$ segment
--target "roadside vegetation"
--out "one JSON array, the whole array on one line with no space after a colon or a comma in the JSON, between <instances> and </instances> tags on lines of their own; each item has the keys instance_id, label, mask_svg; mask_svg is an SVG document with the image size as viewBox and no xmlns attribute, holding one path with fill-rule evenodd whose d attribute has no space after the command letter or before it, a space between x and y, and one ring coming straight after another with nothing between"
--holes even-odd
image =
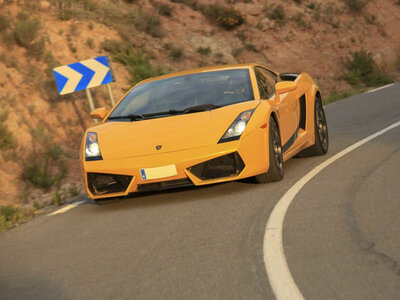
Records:
<instances>
[{"instance_id":1,"label":"roadside vegetation","mask_svg":"<svg viewBox=\"0 0 400 300\"><path fill-rule=\"evenodd\" d=\"M53 137L49 134L48 134L43 126L39 126L36 128L31 128L30 130L33 140L32 150L25 160L24 163L24 167L22 175L22 179L36 187L46 191L51 190L49 189L55 185L58 189L61 185L61 181L67 173L68 169L66 164L64 158L68 156L64 149L53 141Z\"/></svg>"},{"instance_id":2,"label":"roadside vegetation","mask_svg":"<svg viewBox=\"0 0 400 300\"><path fill-rule=\"evenodd\" d=\"M350 97L363 92L367 89L364 88L352 88L352 89L340 92L333 90L329 95L324 101L324 105L335 102L336 101Z\"/></svg>"},{"instance_id":3,"label":"roadside vegetation","mask_svg":"<svg viewBox=\"0 0 400 300\"><path fill-rule=\"evenodd\" d=\"M0 206L0 233L16 225L17 224L23 223L30 219L34 210L27 210L17 207L11 205L7 205L5 206Z\"/></svg>"},{"instance_id":4,"label":"roadside vegetation","mask_svg":"<svg viewBox=\"0 0 400 300\"><path fill-rule=\"evenodd\" d=\"M347 74L345 76L346 81L353 87L349 89L340 92L335 89L334 88L324 102L326 104L334 102L341 99L347 98L365 91L370 87L375 87L385 85L393 82L394 80L393 76L377 65L374 60L372 54L364 50L352 52L350 58L346 60L344 64L347 70Z\"/></svg>"},{"instance_id":5,"label":"roadside vegetation","mask_svg":"<svg viewBox=\"0 0 400 300\"><path fill-rule=\"evenodd\" d=\"M379 86L394 82L394 78L377 65L373 59L372 54L365 51L365 50L355 52L351 53L351 58L346 61L345 66L348 71L346 76L346 80L352 85L364 85L368 87Z\"/></svg>"},{"instance_id":6,"label":"roadside vegetation","mask_svg":"<svg viewBox=\"0 0 400 300\"><path fill-rule=\"evenodd\" d=\"M245 16L239 11L233 8L217 4L211 4L209 5L205 5L200 7L200 11L207 17L211 20L217 23L218 25L227 30L232 30L245 22Z\"/></svg>"},{"instance_id":7,"label":"roadside vegetation","mask_svg":"<svg viewBox=\"0 0 400 300\"><path fill-rule=\"evenodd\" d=\"M133 50L128 44L115 40L106 40L102 45L103 49L111 53L113 60L122 64L126 66L131 76L132 85L147 78L154 76L161 75L164 73L160 66L153 67L147 57L142 51L138 50Z\"/></svg>"},{"instance_id":8,"label":"roadside vegetation","mask_svg":"<svg viewBox=\"0 0 400 300\"><path fill-rule=\"evenodd\" d=\"M348 6L350 10L354 12L358 12L361 11L366 4L372 0L343 0L347 6Z\"/></svg>"},{"instance_id":9,"label":"roadside vegetation","mask_svg":"<svg viewBox=\"0 0 400 300\"><path fill-rule=\"evenodd\" d=\"M80 1L66 0L58 0L54 2L54 4L57 10L57 15L59 19L64 21L72 19L79 20L89 20L101 23L117 30L122 37L129 39L136 31L143 31L154 37L160 37L163 35L160 18L155 14L151 14L145 13L141 8L134 8L126 9L117 1L106 1L84 0ZM158 9L161 14L167 15L172 12L168 10L168 6L159 4Z\"/></svg>"},{"instance_id":10,"label":"roadside vegetation","mask_svg":"<svg viewBox=\"0 0 400 300\"><path fill-rule=\"evenodd\" d=\"M278 25L278 26L282 26L287 22L286 15L285 11L282 5L277 5L273 4L270 6L265 6L264 10L266 17L268 17L270 19L275 21Z\"/></svg>"},{"instance_id":11,"label":"roadside vegetation","mask_svg":"<svg viewBox=\"0 0 400 300\"><path fill-rule=\"evenodd\" d=\"M6 161L11 159L15 159L17 155L16 151L18 146L18 144L17 140L11 131L10 131L6 122L8 117L9 112L7 109L3 108L0 111L0 148L2 152L3 157Z\"/></svg>"}]
</instances>

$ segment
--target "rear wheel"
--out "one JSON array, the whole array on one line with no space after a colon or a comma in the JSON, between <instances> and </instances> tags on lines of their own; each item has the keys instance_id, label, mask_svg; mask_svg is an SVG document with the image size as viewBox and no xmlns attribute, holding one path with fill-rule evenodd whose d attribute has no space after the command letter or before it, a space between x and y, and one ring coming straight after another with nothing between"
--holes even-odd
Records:
<instances>
[{"instance_id":1,"label":"rear wheel","mask_svg":"<svg viewBox=\"0 0 400 300\"><path fill-rule=\"evenodd\" d=\"M300 152L296 157L303 157L318 156L326 154L328 150L329 146L329 140L327 123L321 99L317 96L315 99L315 106L314 123L315 133L314 131L315 137L315 144L312 146Z\"/></svg>"},{"instance_id":2,"label":"rear wheel","mask_svg":"<svg viewBox=\"0 0 400 300\"><path fill-rule=\"evenodd\" d=\"M268 172L255 176L256 183L262 183L279 181L283 179L284 174L283 161L281 140L279 130L275 121L272 117L269 122L269 168Z\"/></svg>"}]
</instances>

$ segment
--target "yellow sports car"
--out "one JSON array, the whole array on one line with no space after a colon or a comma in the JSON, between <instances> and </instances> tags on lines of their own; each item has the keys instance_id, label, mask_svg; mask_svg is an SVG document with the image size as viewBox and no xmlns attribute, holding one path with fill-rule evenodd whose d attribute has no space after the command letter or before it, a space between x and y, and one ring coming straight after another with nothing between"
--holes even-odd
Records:
<instances>
[{"instance_id":1,"label":"yellow sports car","mask_svg":"<svg viewBox=\"0 0 400 300\"><path fill-rule=\"evenodd\" d=\"M301 156L324 155L328 149L328 131L319 88L308 74L280 74L257 64L243 64L211 67L180 72L148 79L137 84L108 112L102 107L92 112L91 116L102 121L87 130L83 138L80 153L81 169L89 198L96 199L124 196L136 192L173 188L189 185L203 185L253 177L260 183L282 180L284 173L284 161L295 155Z\"/></svg>"}]
</instances>

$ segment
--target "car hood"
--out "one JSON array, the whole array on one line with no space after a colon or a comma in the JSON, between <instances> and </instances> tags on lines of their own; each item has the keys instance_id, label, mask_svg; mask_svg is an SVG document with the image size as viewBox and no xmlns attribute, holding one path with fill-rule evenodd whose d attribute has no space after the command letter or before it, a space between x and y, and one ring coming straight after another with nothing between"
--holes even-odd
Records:
<instances>
[{"instance_id":1,"label":"car hood","mask_svg":"<svg viewBox=\"0 0 400 300\"><path fill-rule=\"evenodd\" d=\"M223 107L208 111L144 120L130 122L124 121L109 121L89 129L90 132L97 132L100 149L103 159L116 159L148 155L157 154L202 147L213 145L217 144L219 140L231 124L237 118L238 114L246 110L255 108L259 102L253 100Z\"/></svg>"}]
</instances>

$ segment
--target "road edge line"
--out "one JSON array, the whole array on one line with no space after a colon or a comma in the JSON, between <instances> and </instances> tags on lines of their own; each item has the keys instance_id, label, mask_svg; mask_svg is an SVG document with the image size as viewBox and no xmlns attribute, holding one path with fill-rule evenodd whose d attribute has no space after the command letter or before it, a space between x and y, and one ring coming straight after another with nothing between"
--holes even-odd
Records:
<instances>
[{"instance_id":1,"label":"road edge line","mask_svg":"<svg viewBox=\"0 0 400 300\"><path fill-rule=\"evenodd\" d=\"M47 215L48 216L53 216L57 214L65 213L65 212L74 208L82 204L86 203L86 201L82 200L84 201L78 201L68 205Z\"/></svg>"},{"instance_id":2,"label":"road edge line","mask_svg":"<svg viewBox=\"0 0 400 300\"><path fill-rule=\"evenodd\" d=\"M364 92L364 94L372 93L378 91L392 86L396 84L394 83L392 83L390 84L376 88L368 91Z\"/></svg>"},{"instance_id":3,"label":"road edge line","mask_svg":"<svg viewBox=\"0 0 400 300\"><path fill-rule=\"evenodd\" d=\"M276 298L279 300L284 299L304 299L292 276L288 266L284 252L282 235L284 219L288 209L295 197L304 185L324 169L337 160L375 138L382 135L390 130L400 126L400 121L399 121L357 142L341 151L325 161L321 163L296 182L280 199L275 206L268 219L264 235L263 250L264 262L269 281Z\"/></svg>"}]
</instances>

